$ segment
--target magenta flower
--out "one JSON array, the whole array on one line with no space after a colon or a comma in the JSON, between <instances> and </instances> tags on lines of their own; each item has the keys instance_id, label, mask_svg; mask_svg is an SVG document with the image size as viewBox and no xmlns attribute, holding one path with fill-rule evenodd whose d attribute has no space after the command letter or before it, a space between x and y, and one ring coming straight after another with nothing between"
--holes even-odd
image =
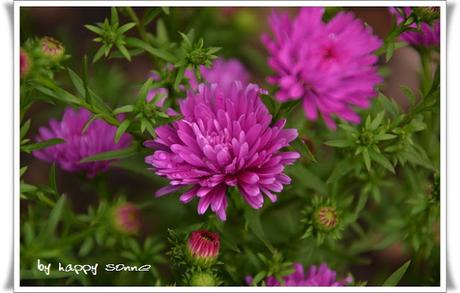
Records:
<instances>
[{"instance_id":1,"label":"magenta flower","mask_svg":"<svg viewBox=\"0 0 460 293\"><path fill-rule=\"evenodd\" d=\"M114 220L115 228L124 233L131 234L135 234L139 231L141 223L140 211L138 207L131 203L124 203L114 209Z\"/></svg>"},{"instance_id":2,"label":"magenta flower","mask_svg":"<svg viewBox=\"0 0 460 293\"><path fill-rule=\"evenodd\" d=\"M153 166L157 174L170 180L171 185L156 191L158 197L183 187L190 187L179 199L184 203L189 203L194 197L199 197L198 214L204 214L209 207L222 221L226 220L227 192L228 187L236 187L249 205L257 209L263 206L264 200L263 193L274 202L276 198L275 192L281 192L284 184L290 184L290 178L283 173L285 165L291 164L301 156L297 152L280 150L297 137L297 129L283 129L286 120L281 120L271 125L272 117L258 95L263 91L258 86L253 84L243 87L240 82L236 82L228 93L219 84L199 85L197 91L189 91L185 100L181 101L180 108L183 119L156 129L157 138L153 141L146 141L145 146L155 149L153 154L145 158L146 163Z\"/></svg>"},{"instance_id":3,"label":"magenta flower","mask_svg":"<svg viewBox=\"0 0 460 293\"><path fill-rule=\"evenodd\" d=\"M234 58L227 60L221 58L217 58L213 63L212 68L207 68L204 66L200 66L200 72L204 81L208 83L219 83L224 90L226 92L230 91L234 81L239 80L245 87L249 82L250 76L244 65ZM185 73L185 77L189 79L189 83L192 89L197 89L198 85L196 78L192 70L188 69Z\"/></svg>"},{"instance_id":4,"label":"magenta flower","mask_svg":"<svg viewBox=\"0 0 460 293\"><path fill-rule=\"evenodd\" d=\"M352 277L350 276L340 281L337 281L336 276L336 272L332 270L324 263L317 267L313 265L309 269L308 273L306 274L303 267L301 263L296 263L293 265L295 272L287 276L283 277L284 283L283 285L274 277L270 276L265 279L266 286L333 286L343 286L348 284L352 282ZM251 286L253 278L250 276L246 276L246 283Z\"/></svg>"},{"instance_id":5,"label":"magenta flower","mask_svg":"<svg viewBox=\"0 0 460 293\"><path fill-rule=\"evenodd\" d=\"M220 238L218 234L205 230L198 230L191 233L188 239L187 244L187 253L190 260L194 263L201 266L206 267L212 265L217 259L219 253L220 245Z\"/></svg>"},{"instance_id":6,"label":"magenta flower","mask_svg":"<svg viewBox=\"0 0 460 293\"><path fill-rule=\"evenodd\" d=\"M99 161L87 163L80 163L81 159L100 153L124 148L130 145L131 141L131 137L127 134L123 134L119 142L115 144L114 139L117 128L108 124L104 121L100 119L94 120L84 132L83 129L86 123L91 118L91 113L85 109L80 109L76 111L69 107L65 111L61 121L51 120L48 127L40 127L36 141L42 141L57 138L63 139L65 142L43 149L32 152L36 158L49 162L55 162L63 169L71 172L82 171L86 171L90 177L94 176L99 172L107 170L109 166L110 161Z\"/></svg>"},{"instance_id":7,"label":"magenta flower","mask_svg":"<svg viewBox=\"0 0 460 293\"><path fill-rule=\"evenodd\" d=\"M262 41L270 54L268 63L277 74L267 80L280 87L275 97L281 102L302 99L306 117L310 120L317 120L319 112L329 128L336 129L333 115L353 123L360 123L360 118L355 112L353 107L366 108L370 106L370 99L376 95L375 87L382 79L378 76L375 64L379 58L372 53L382 45L381 40L372 34L371 28L366 26L350 12L340 12L326 24L321 20L325 9L317 7L306 7L301 9L297 17L292 22L286 14L273 13L269 21L275 38L271 39L266 35L262 35Z\"/></svg>"},{"instance_id":8,"label":"magenta flower","mask_svg":"<svg viewBox=\"0 0 460 293\"><path fill-rule=\"evenodd\" d=\"M408 31L401 34L400 37L402 40L414 46L423 46L425 47L438 46L440 42L440 21L434 21L431 25L427 23L421 23L419 27L419 31ZM388 10L396 16L397 24L399 24L405 19L393 6ZM412 13L412 9L409 7L402 7L404 14L408 16ZM417 23L412 23L409 27L417 28Z\"/></svg>"}]
</instances>

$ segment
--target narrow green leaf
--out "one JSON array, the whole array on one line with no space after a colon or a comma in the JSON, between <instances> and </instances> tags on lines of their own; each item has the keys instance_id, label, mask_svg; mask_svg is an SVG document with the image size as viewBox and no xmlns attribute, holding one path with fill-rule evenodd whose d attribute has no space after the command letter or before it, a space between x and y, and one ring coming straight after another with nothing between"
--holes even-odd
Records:
<instances>
[{"instance_id":1,"label":"narrow green leaf","mask_svg":"<svg viewBox=\"0 0 460 293\"><path fill-rule=\"evenodd\" d=\"M337 140L332 140L325 142L325 144L331 146L341 148L349 147L353 145L354 144L350 141L345 139L335 139Z\"/></svg>"},{"instance_id":2,"label":"narrow green leaf","mask_svg":"<svg viewBox=\"0 0 460 293\"><path fill-rule=\"evenodd\" d=\"M118 144L118 141L119 143L121 137L125 132L131 123L130 120L127 119L123 121L117 129L115 137L115 143Z\"/></svg>"},{"instance_id":3,"label":"narrow green leaf","mask_svg":"<svg viewBox=\"0 0 460 293\"><path fill-rule=\"evenodd\" d=\"M84 25L84 27L93 32L100 35L104 34L104 30L102 28L92 25Z\"/></svg>"},{"instance_id":4,"label":"narrow green leaf","mask_svg":"<svg viewBox=\"0 0 460 293\"><path fill-rule=\"evenodd\" d=\"M85 87L81 78L73 71L69 68L67 68L68 73L71 80L78 93L81 97L85 97Z\"/></svg>"},{"instance_id":5,"label":"narrow green leaf","mask_svg":"<svg viewBox=\"0 0 460 293\"><path fill-rule=\"evenodd\" d=\"M366 147L362 152L363 159L367 170L370 171L371 169L371 161L368 149Z\"/></svg>"},{"instance_id":6,"label":"narrow green leaf","mask_svg":"<svg viewBox=\"0 0 460 293\"><path fill-rule=\"evenodd\" d=\"M328 184L334 182L338 180L344 176L351 171L354 167L352 163L348 160L347 159L338 163L327 180L327 182Z\"/></svg>"},{"instance_id":7,"label":"narrow green leaf","mask_svg":"<svg viewBox=\"0 0 460 293\"><path fill-rule=\"evenodd\" d=\"M29 184L23 183L21 183L20 186L20 192L22 193L33 192L37 190L38 188L35 186Z\"/></svg>"},{"instance_id":8,"label":"narrow green leaf","mask_svg":"<svg viewBox=\"0 0 460 293\"><path fill-rule=\"evenodd\" d=\"M115 115L122 113L126 113L134 111L135 107L132 105L126 105L115 109L113 112L114 116Z\"/></svg>"},{"instance_id":9,"label":"narrow green leaf","mask_svg":"<svg viewBox=\"0 0 460 293\"><path fill-rule=\"evenodd\" d=\"M152 55L159 58L169 62L174 63L176 62L176 57L167 51L165 50L154 48L150 45L139 39L133 38L126 38L126 41L128 45L135 47L144 49L146 51Z\"/></svg>"},{"instance_id":10,"label":"narrow green leaf","mask_svg":"<svg viewBox=\"0 0 460 293\"><path fill-rule=\"evenodd\" d=\"M186 69L185 67L181 67L178 72L174 83L174 87L176 90L177 91L179 90L179 86L182 81L183 77L184 77L185 69Z\"/></svg>"},{"instance_id":11,"label":"narrow green leaf","mask_svg":"<svg viewBox=\"0 0 460 293\"><path fill-rule=\"evenodd\" d=\"M54 161L51 167L50 166L49 177L49 186L55 191L57 191L56 174L56 166Z\"/></svg>"},{"instance_id":12,"label":"narrow green leaf","mask_svg":"<svg viewBox=\"0 0 460 293\"><path fill-rule=\"evenodd\" d=\"M61 196L56 203L54 207L51 211L49 215L48 221L46 227L46 234L48 235L52 235L56 229L57 226L62 216L65 205L66 200L65 196Z\"/></svg>"},{"instance_id":13,"label":"narrow green leaf","mask_svg":"<svg viewBox=\"0 0 460 293\"><path fill-rule=\"evenodd\" d=\"M381 111L374 119L371 123L370 126L370 130L376 130L381 124L383 120L385 113L384 111Z\"/></svg>"},{"instance_id":14,"label":"narrow green leaf","mask_svg":"<svg viewBox=\"0 0 460 293\"><path fill-rule=\"evenodd\" d=\"M129 22L131 23L127 23L120 27L117 31L119 34L122 34L128 31L133 28L133 27L137 25L136 24L135 22Z\"/></svg>"},{"instance_id":15,"label":"narrow green leaf","mask_svg":"<svg viewBox=\"0 0 460 293\"><path fill-rule=\"evenodd\" d=\"M399 268L394 272L384 281L383 286L397 286L402 278L406 272L411 262L411 260L410 260L406 262Z\"/></svg>"},{"instance_id":16,"label":"narrow green leaf","mask_svg":"<svg viewBox=\"0 0 460 293\"><path fill-rule=\"evenodd\" d=\"M20 140L22 140L28 132L30 128L31 122L30 118L29 120L28 120L21 126L20 133Z\"/></svg>"},{"instance_id":17,"label":"narrow green leaf","mask_svg":"<svg viewBox=\"0 0 460 293\"><path fill-rule=\"evenodd\" d=\"M111 7L111 23L114 27L118 27L119 21L119 19L117 9L116 7Z\"/></svg>"},{"instance_id":18,"label":"narrow green leaf","mask_svg":"<svg viewBox=\"0 0 460 293\"><path fill-rule=\"evenodd\" d=\"M374 151L375 150L370 150L369 153L370 157L379 164L394 174L395 172L394 168L390 161L382 154Z\"/></svg>"},{"instance_id":19,"label":"narrow green leaf","mask_svg":"<svg viewBox=\"0 0 460 293\"><path fill-rule=\"evenodd\" d=\"M28 168L28 166L25 166L21 168L20 171L20 177L22 177L24 175Z\"/></svg>"},{"instance_id":20,"label":"narrow green leaf","mask_svg":"<svg viewBox=\"0 0 460 293\"><path fill-rule=\"evenodd\" d=\"M169 15L170 12L169 7L162 7L163 12L167 15Z\"/></svg>"},{"instance_id":21,"label":"narrow green leaf","mask_svg":"<svg viewBox=\"0 0 460 293\"><path fill-rule=\"evenodd\" d=\"M117 45L116 45L118 49L122 54L128 61L131 61L131 57L128 51L125 46L121 45L122 44L117 43Z\"/></svg>"},{"instance_id":22,"label":"narrow green leaf","mask_svg":"<svg viewBox=\"0 0 460 293\"><path fill-rule=\"evenodd\" d=\"M266 238L260 218L260 214L259 212L252 209L246 208L245 211L245 217L248 225L251 231L259 238L271 252L274 252L274 248L269 242Z\"/></svg>"},{"instance_id":23,"label":"narrow green leaf","mask_svg":"<svg viewBox=\"0 0 460 293\"><path fill-rule=\"evenodd\" d=\"M88 157L85 158L80 161L80 163L85 163L89 162L100 161L118 159L129 157L135 155L138 151L136 146L132 146L127 148L119 150L110 151L101 153Z\"/></svg>"},{"instance_id":24,"label":"narrow green leaf","mask_svg":"<svg viewBox=\"0 0 460 293\"><path fill-rule=\"evenodd\" d=\"M106 49L106 46L104 45L100 47L96 53L93 58L93 63L97 62L104 54Z\"/></svg>"},{"instance_id":25,"label":"narrow green leaf","mask_svg":"<svg viewBox=\"0 0 460 293\"><path fill-rule=\"evenodd\" d=\"M21 146L21 151L23 151L29 153L29 152L37 150L48 147L65 142L63 139L56 138L52 138L54 139L51 139L43 141L34 144L24 145L26 146Z\"/></svg>"}]
</instances>

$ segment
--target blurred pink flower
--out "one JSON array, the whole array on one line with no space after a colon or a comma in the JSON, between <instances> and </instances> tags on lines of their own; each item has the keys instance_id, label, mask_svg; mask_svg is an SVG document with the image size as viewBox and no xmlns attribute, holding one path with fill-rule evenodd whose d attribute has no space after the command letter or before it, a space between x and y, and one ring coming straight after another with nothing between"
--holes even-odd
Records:
<instances>
[{"instance_id":1,"label":"blurred pink flower","mask_svg":"<svg viewBox=\"0 0 460 293\"><path fill-rule=\"evenodd\" d=\"M80 163L80 160L100 153L124 148L129 146L131 142L131 136L128 134L123 134L118 143L113 142L117 128L100 119L94 120L84 132L83 129L86 123L91 117L91 113L85 109L80 109L76 111L69 107L65 109L62 121L57 121L53 119L49 122L49 127L40 127L38 135L36 139L38 142L56 138L63 139L65 142L33 152L33 155L37 158L49 162L54 162L64 170L74 172L83 170L87 172L90 177L94 176L99 172L105 171L109 168L110 161L98 161L86 163Z\"/></svg>"},{"instance_id":2,"label":"blurred pink flower","mask_svg":"<svg viewBox=\"0 0 460 293\"><path fill-rule=\"evenodd\" d=\"M115 208L114 212L114 216L115 226L119 231L129 234L134 234L138 233L141 224L140 215L140 211L138 207L131 203L125 203Z\"/></svg>"},{"instance_id":3,"label":"blurred pink flower","mask_svg":"<svg viewBox=\"0 0 460 293\"><path fill-rule=\"evenodd\" d=\"M303 267L301 263L296 263L293 265L295 272L287 276L283 277L285 283L282 285L275 277L271 276L267 277L265 281L266 286L342 286L346 285L352 282L352 277L350 276L340 281L337 281L336 276L336 272L330 269L327 265L323 263L319 267L313 266L310 267L308 273L306 274ZM246 283L251 286L253 278L250 276L246 276Z\"/></svg>"},{"instance_id":4,"label":"blurred pink flower","mask_svg":"<svg viewBox=\"0 0 460 293\"><path fill-rule=\"evenodd\" d=\"M371 28L366 26L350 12L340 12L327 23L322 20L324 9L319 7L306 7L300 9L299 13L295 19L291 21L286 13L280 14L274 12L268 21L274 34L273 39L264 34L261 39L270 54L268 62L276 74L267 81L280 87L275 97L281 102L302 99L306 117L311 120L316 120L319 112L329 128L335 129L336 125L332 117L333 115L353 123L360 123L360 117L355 112L353 107L366 108L370 106L370 99L376 95L375 86L383 80L378 76L375 64L379 58L372 53L383 44L380 39L372 34Z\"/></svg>"}]
</instances>

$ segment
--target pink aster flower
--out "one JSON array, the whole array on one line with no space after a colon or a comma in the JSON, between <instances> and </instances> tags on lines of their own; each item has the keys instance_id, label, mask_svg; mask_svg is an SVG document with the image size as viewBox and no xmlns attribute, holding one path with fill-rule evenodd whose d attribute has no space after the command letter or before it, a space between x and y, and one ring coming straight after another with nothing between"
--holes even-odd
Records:
<instances>
[{"instance_id":1,"label":"pink aster flower","mask_svg":"<svg viewBox=\"0 0 460 293\"><path fill-rule=\"evenodd\" d=\"M274 277L270 276L265 279L266 286L333 286L343 286L348 284L352 282L352 277L350 276L340 281L337 280L336 276L336 272L330 269L327 265L323 263L318 267L314 266L310 266L308 273L305 273L302 264L296 262L293 266L295 270L295 272L287 276L283 277L284 283L283 285ZM251 286L253 278L250 276L246 276L246 283Z\"/></svg>"},{"instance_id":2,"label":"pink aster flower","mask_svg":"<svg viewBox=\"0 0 460 293\"><path fill-rule=\"evenodd\" d=\"M270 54L268 62L276 74L267 81L280 87L275 97L281 102L302 99L306 117L310 120L316 120L320 114L329 128L335 129L336 125L332 117L335 116L353 123L360 123L360 118L355 112L353 107L366 108L370 106L370 99L376 95L375 86L382 80L377 74L375 63L379 59L372 53L382 45L381 40L372 34L371 28L366 26L350 12L340 12L326 24L322 19L324 9L319 7L306 7L301 9L296 18L291 21L287 14L273 13L269 20L274 36L273 40L266 35L262 35L262 41Z\"/></svg>"},{"instance_id":3,"label":"pink aster flower","mask_svg":"<svg viewBox=\"0 0 460 293\"><path fill-rule=\"evenodd\" d=\"M94 120L84 132L83 129L86 123L91 118L91 113L85 109L80 109L76 111L69 107L65 111L61 121L51 120L48 127L40 127L38 135L36 139L38 142L55 138L63 139L65 142L33 152L33 155L37 158L49 162L55 162L63 169L71 172L82 171L86 171L91 178L99 172L107 170L109 166L110 161L99 161L87 163L78 163L85 158L100 153L124 148L129 146L131 142L131 137L127 134L123 134L118 144L115 144L114 139L117 128L108 124L104 121L100 119Z\"/></svg>"},{"instance_id":4,"label":"pink aster flower","mask_svg":"<svg viewBox=\"0 0 460 293\"><path fill-rule=\"evenodd\" d=\"M180 110L184 118L169 125L161 126L156 129L157 139L145 142L145 146L155 149L153 155L147 156L145 160L147 164L151 165L157 174L170 180L171 185L157 191L157 197L184 187L190 188L179 198L184 203L188 203L195 197L199 198L198 213L203 215L209 207L222 221L226 220L227 192L228 187L236 187L249 205L258 210L264 203L263 193L272 201L276 200L275 192L281 192L284 184L290 184L290 178L283 172L286 165L292 163L301 156L296 152L280 150L297 137L297 129L283 129L286 120L280 120L271 125L272 117L258 95L263 91L257 85L251 84L245 87L239 82L235 82L230 92L226 93L225 89L217 84L199 85L197 91L190 90L187 94L187 98L180 103Z\"/></svg>"},{"instance_id":5,"label":"pink aster flower","mask_svg":"<svg viewBox=\"0 0 460 293\"><path fill-rule=\"evenodd\" d=\"M419 31L408 31L401 34L400 37L402 40L414 46L423 46L425 47L438 46L440 42L440 21L434 21L431 25L427 23L421 23L419 27ZM390 13L394 14L396 17L397 25L404 21L404 17L393 7L389 8ZM402 7L404 14L408 16L412 13L412 9L409 7ZM418 24L414 23L409 26L416 29Z\"/></svg>"},{"instance_id":6,"label":"pink aster flower","mask_svg":"<svg viewBox=\"0 0 460 293\"><path fill-rule=\"evenodd\" d=\"M222 88L227 92L231 90L232 85L234 81L239 80L245 87L249 82L250 76L248 72L242 63L236 59L232 58L233 59L226 60L222 58L217 58L213 63L212 68L207 68L204 66L200 66L200 72L204 81L208 83L219 83ZM192 70L186 70L185 77L189 79L189 83L192 89L197 89L198 85L196 78Z\"/></svg>"}]
</instances>

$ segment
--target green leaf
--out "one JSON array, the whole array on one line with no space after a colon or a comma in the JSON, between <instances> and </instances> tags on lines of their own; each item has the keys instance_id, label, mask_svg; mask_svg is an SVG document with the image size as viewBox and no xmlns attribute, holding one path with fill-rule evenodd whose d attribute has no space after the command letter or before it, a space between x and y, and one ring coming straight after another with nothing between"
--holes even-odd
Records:
<instances>
[{"instance_id":1,"label":"green leaf","mask_svg":"<svg viewBox=\"0 0 460 293\"><path fill-rule=\"evenodd\" d=\"M104 54L106 49L106 46L104 45L100 47L96 53L93 58L93 63L97 62Z\"/></svg>"},{"instance_id":2,"label":"green leaf","mask_svg":"<svg viewBox=\"0 0 460 293\"><path fill-rule=\"evenodd\" d=\"M51 211L49 215L48 221L46 227L46 234L51 236L54 232L62 216L65 205L66 200L65 196L61 196L54 207Z\"/></svg>"},{"instance_id":3,"label":"green leaf","mask_svg":"<svg viewBox=\"0 0 460 293\"><path fill-rule=\"evenodd\" d=\"M135 107L132 105L126 105L115 109L113 112L114 116L115 115L122 113L126 113L134 111Z\"/></svg>"},{"instance_id":4,"label":"green leaf","mask_svg":"<svg viewBox=\"0 0 460 293\"><path fill-rule=\"evenodd\" d=\"M347 159L338 163L332 172L327 181L328 184L334 182L338 180L344 176L351 171L354 167L352 163Z\"/></svg>"},{"instance_id":5,"label":"green leaf","mask_svg":"<svg viewBox=\"0 0 460 293\"><path fill-rule=\"evenodd\" d=\"M393 273L384 281L383 286L397 286L402 278L406 272L411 262L411 260L410 260L405 263Z\"/></svg>"},{"instance_id":6,"label":"green leaf","mask_svg":"<svg viewBox=\"0 0 460 293\"><path fill-rule=\"evenodd\" d=\"M85 97L86 92L85 87L82 80L81 79L76 73L69 68L67 68L68 73L71 80L74 86L81 97Z\"/></svg>"},{"instance_id":7,"label":"green leaf","mask_svg":"<svg viewBox=\"0 0 460 293\"><path fill-rule=\"evenodd\" d=\"M117 46L118 49L122 54L128 61L131 61L131 57L128 51L125 46L117 42L116 46Z\"/></svg>"},{"instance_id":8,"label":"green leaf","mask_svg":"<svg viewBox=\"0 0 460 293\"><path fill-rule=\"evenodd\" d=\"M22 177L24 175L28 168L28 166L25 166L21 168L20 171L20 177Z\"/></svg>"},{"instance_id":9,"label":"green leaf","mask_svg":"<svg viewBox=\"0 0 460 293\"><path fill-rule=\"evenodd\" d=\"M395 171L393 166L391 163L384 155L373 150L370 150L369 153L370 157L375 161L386 169L395 174Z\"/></svg>"},{"instance_id":10,"label":"green leaf","mask_svg":"<svg viewBox=\"0 0 460 293\"><path fill-rule=\"evenodd\" d=\"M22 193L33 192L37 190L38 188L35 186L29 184L23 183L21 183L20 186L20 192Z\"/></svg>"},{"instance_id":11,"label":"green leaf","mask_svg":"<svg viewBox=\"0 0 460 293\"><path fill-rule=\"evenodd\" d=\"M28 153L29 153L32 151L33 151L48 147L65 142L63 139L56 138L52 138L54 139L51 139L43 141L34 144L24 145L26 146L21 146L21 151Z\"/></svg>"},{"instance_id":12,"label":"green leaf","mask_svg":"<svg viewBox=\"0 0 460 293\"><path fill-rule=\"evenodd\" d=\"M108 160L119 159L129 157L134 155L139 152L138 151L136 146L132 146L124 149L105 152L99 153L95 155L88 157L85 158L80 161L80 163L84 163L91 162Z\"/></svg>"},{"instance_id":13,"label":"green leaf","mask_svg":"<svg viewBox=\"0 0 460 293\"><path fill-rule=\"evenodd\" d=\"M93 32L97 34L102 35L104 34L104 30L102 28L92 25L84 25L84 27Z\"/></svg>"},{"instance_id":14,"label":"green leaf","mask_svg":"<svg viewBox=\"0 0 460 293\"><path fill-rule=\"evenodd\" d=\"M375 118L371 123L370 126L370 130L376 130L381 124L383 120L385 113L384 111L381 111Z\"/></svg>"},{"instance_id":15,"label":"green leaf","mask_svg":"<svg viewBox=\"0 0 460 293\"><path fill-rule=\"evenodd\" d=\"M264 271L259 271L261 272L257 273L253 279L252 284L252 286L255 286L263 280L267 273Z\"/></svg>"},{"instance_id":16,"label":"green leaf","mask_svg":"<svg viewBox=\"0 0 460 293\"><path fill-rule=\"evenodd\" d=\"M127 23L120 27L117 31L119 34L122 34L128 31L133 28L133 27L137 25L136 24L135 22L129 22L131 23Z\"/></svg>"},{"instance_id":17,"label":"green leaf","mask_svg":"<svg viewBox=\"0 0 460 293\"><path fill-rule=\"evenodd\" d=\"M114 27L118 27L119 21L119 19L117 9L116 7L112 7L111 10L111 23Z\"/></svg>"},{"instance_id":18,"label":"green leaf","mask_svg":"<svg viewBox=\"0 0 460 293\"><path fill-rule=\"evenodd\" d=\"M367 170L370 171L371 169L371 162L369 152L367 148L365 148L362 152L363 159Z\"/></svg>"},{"instance_id":19,"label":"green leaf","mask_svg":"<svg viewBox=\"0 0 460 293\"><path fill-rule=\"evenodd\" d=\"M248 225L250 229L265 245L272 253L275 251L273 246L268 241L265 236L265 234L260 218L260 214L259 212L249 208L245 208L245 217Z\"/></svg>"},{"instance_id":20,"label":"green leaf","mask_svg":"<svg viewBox=\"0 0 460 293\"><path fill-rule=\"evenodd\" d=\"M185 69L186 69L185 67L181 67L178 72L174 83L174 87L176 90L177 91L179 90L179 86L182 81L183 77L184 77Z\"/></svg>"},{"instance_id":21,"label":"green leaf","mask_svg":"<svg viewBox=\"0 0 460 293\"><path fill-rule=\"evenodd\" d=\"M131 121L127 119L123 121L117 129L115 137L115 142L117 145L121 137L125 132L129 126L131 122L129 122Z\"/></svg>"},{"instance_id":22,"label":"green leaf","mask_svg":"<svg viewBox=\"0 0 460 293\"><path fill-rule=\"evenodd\" d=\"M331 146L341 148L349 147L353 145L354 144L350 141L345 139L335 139L337 140L332 140L325 142L325 144Z\"/></svg>"},{"instance_id":23,"label":"green leaf","mask_svg":"<svg viewBox=\"0 0 460 293\"><path fill-rule=\"evenodd\" d=\"M143 22L144 26L147 26L161 11L161 9L157 8L150 8L146 13L143 18Z\"/></svg>"},{"instance_id":24,"label":"green leaf","mask_svg":"<svg viewBox=\"0 0 460 293\"><path fill-rule=\"evenodd\" d=\"M126 38L126 41L128 45L135 47L144 49L146 51L154 56L164 60L168 62L175 63L176 59L176 57L167 51L165 50L154 48L150 45L139 39L135 38Z\"/></svg>"},{"instance_id":25,"label":"green leaf","mask_svg":"<svg viewBox=\"0 0 460 293\"><path fill-rule=\"evenodd\" d=\"M20 140L22 140L28 132L30 128L31 122L30 118L29 120L28 120L21 126L20 133Z\"/></svg>"},{"instance_id":26,"label":"green leaf","mask_svg":"<svg viewBox=\"0 0 460 293\"><path fill-rule=\"evenodd\" d=\"M408 86L402 85L400 87L404 94L408 99L411 106L415 105L416 103L417 98L416 97L412 90Z\"/></svg>"},{"instance_id":27,"label":"green leaf","mask_svg":"<svg viewBox=\"0 0 460 293\"><path fill-rule=\"evenodd\" d=\"M49 186L55 191L57 191L56 174L56 167L54 161L51 167L50 166L49 177Z\"/></svg>"},{"instance_id":28,"label":"green leaf","mask_svg":"<svg viewBox=\"0 0 460 293\"><path fill-rule=\"evenodd\" d=\"M170 12L169 7L161 7L161 8L166 15L169 15Z\"/></svg>"}]
</instances>

